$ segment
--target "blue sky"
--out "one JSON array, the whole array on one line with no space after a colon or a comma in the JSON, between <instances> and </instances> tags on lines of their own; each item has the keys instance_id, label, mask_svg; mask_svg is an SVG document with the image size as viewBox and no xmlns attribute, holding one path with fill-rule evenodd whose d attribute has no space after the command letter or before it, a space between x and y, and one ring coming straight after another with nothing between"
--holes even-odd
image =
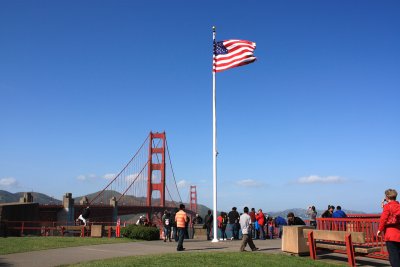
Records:
<instances>
[{"instance_id":1,"label":"blue sky","mask_svg":"<svg viewBox=\"0 0 400 267\"><path fill-rule=\"evenodd\" d=\"M38 191L60 198L68 191L77 196L100 190L107 184L106 175L118 172L137 150L150 131L166 131L174 169L183 196L189 196L188 185L197 185L199 202L212 207L212 25L217 26L217 40L244 39L257 42L256 63L217 73L218 160L218 210L245 205L271 211L313 205L322 210L329 204L369 212L378 211L383 192L387 188L400 189L400 104L400 1L218 1L158 1L0 1L0 189L11 191Z\"/></svg>"}]
</instances>

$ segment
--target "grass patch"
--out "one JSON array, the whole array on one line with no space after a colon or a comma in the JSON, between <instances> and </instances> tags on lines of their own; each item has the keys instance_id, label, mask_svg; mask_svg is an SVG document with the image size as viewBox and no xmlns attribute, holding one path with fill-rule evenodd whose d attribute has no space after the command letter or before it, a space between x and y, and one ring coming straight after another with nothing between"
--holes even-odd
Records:
<instances>
[{"instance_id":1,"label":"grass patch","mask_svg":"<svg viewBox=\"0 0 400 267\"><path fill-rule=\"evenodd\" d=\"M10 237L6 238L0 238L0 255L15 253L34 251L58 248L71 247L91 245L106 244L119 243L128 242L132 242L133 240L125 238L92 238L70 237Z\"/></svg>"},{"instance_id":2,"label":"grass patch","mask_svg":"<svg viewBox=\"0 0 400 267\"><path fill-rule=\"evenodd\" d=\"M184 253L165 254L161 255L135 256L119 258L115 258L104 260L93 261L67 266L82 267L117 266L160 266L164 267L189 266L201 267L210 266L236 266L240 267L247 266L286 266L306 267L310 266L323 267L330 267L347 266L345 265L340 265L319 261L314 261L307 258L298 257L281 254L251 253L229 252L205 252L201 253L197 252L182 252Z\"/></svg>"}]
</instances>

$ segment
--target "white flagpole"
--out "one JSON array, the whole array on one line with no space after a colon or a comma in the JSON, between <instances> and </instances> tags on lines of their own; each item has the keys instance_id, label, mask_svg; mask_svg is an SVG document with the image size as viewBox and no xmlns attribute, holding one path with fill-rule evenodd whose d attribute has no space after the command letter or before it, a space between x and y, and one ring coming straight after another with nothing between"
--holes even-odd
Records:
<instances>
[{"instance_id":1,"label":"white flagpole","mask_svg":"<svg viewBox=\"0 0 400 267\"><path fill-rule=\"evenodd\" d=\"M216 74L213 67L213 237L212 242L218 242L217 227L217 153L218 155L216 143L217 141L217 135L216 112ZM213 52L213 56L215 56L215 46L214 46L216 39L216 29L214 25L213 28L213 45L214 47Z\"/></svg>"}]
</instances>

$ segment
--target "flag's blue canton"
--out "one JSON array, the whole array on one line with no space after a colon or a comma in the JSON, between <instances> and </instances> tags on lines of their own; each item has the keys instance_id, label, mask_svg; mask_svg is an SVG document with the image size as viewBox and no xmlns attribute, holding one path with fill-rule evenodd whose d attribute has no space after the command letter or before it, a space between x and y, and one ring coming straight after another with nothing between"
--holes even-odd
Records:
<instances>
[{"instance_id":1,"label":"flag's blue canton","mask_svg":"<svg viewBox=\"0 0 400 267\"><path fill-rule=\"evenodd\" d=\"M215 49L215 55L228 54L228 50L226 48L223 43L223 41L218 41L220 42L216 42Z\"/></svg>"}]
</instances>

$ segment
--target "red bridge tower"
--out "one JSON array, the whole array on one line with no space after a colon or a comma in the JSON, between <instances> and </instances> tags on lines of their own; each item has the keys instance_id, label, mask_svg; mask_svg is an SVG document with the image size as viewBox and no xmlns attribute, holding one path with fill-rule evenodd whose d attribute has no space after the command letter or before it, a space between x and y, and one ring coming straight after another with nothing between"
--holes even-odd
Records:
<instances>
[{"instance_id":1,"label":"red bridge tower","mask_svg":"<svg viewBox=\"0 0 400 267\"><path fill-rule=\"evenodd\" d=\"M166 137L165 132L161 133L154 133L150 132L149 145L148 173L147 199L146 203L148 207L152 206L152 197L153 191L160 191L160 206L165 206L165 155ZM159 171L161 175L154 175L154 171ZM153 181L154 179L160 177L160 181ZM160 140L156 142L153 140ZM160 147L157 145L161 143ZM156 163L153 162L156 161Z\"/></svg>"},{"instance_id":2,"label":"red bridge tower","mask_svg":"<svg viewBox=\"0 0 400 267\"><path fill-rule=\"evenodd\" d=\"M195 213L197 214L197 193L196 186L190 186L190 205L189 209Z\"/></svg>"}]
</instances>

